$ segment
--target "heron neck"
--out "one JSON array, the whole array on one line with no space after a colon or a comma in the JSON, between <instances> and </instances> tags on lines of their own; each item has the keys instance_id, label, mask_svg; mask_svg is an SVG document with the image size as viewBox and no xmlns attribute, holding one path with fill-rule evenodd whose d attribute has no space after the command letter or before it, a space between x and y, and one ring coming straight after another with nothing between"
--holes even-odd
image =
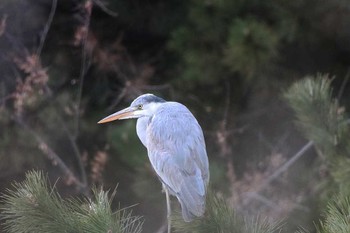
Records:
<instances>
[{"instance_id":1,"label":"heron neck","mask_svg":"<svg viewBox=\"0 0 350 233\"><path fill-rule=\"evenodd\" d=\"M146 133L147 127L151 119L151 117L149 116L146 116L138 118L136 126L136 131L139 138L142 143L145 147L147 147L146 140Z\"/></svg>"}]
</instances>

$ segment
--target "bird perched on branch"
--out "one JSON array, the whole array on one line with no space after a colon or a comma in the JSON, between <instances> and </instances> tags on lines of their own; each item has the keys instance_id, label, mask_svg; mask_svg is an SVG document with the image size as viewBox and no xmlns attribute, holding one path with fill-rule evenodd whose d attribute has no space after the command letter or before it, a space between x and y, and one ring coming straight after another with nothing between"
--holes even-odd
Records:
<instances>
[{"instance_id":1,"label":"bird perched on branch","mask_svg":"<svg viewBox=\"0 0 350 233\"><path fill-rule=\"evenodd\" d=\"M171 212L170 205L169 193L177 198L181 206L183 219L187 222L203 215L205 210L206 189L209 181L209 167L204 137L200 126L195 118L188 108L181 104L176 102L168 102L163 99L152 94L143 94L135 99L129 107L108 116L97 123L106 123L111 121L118 120L137 118L137 124L136 126L137 134L143 145L147 148L148 156L152 166L162 183L166 195L168 219L168 233L171 228L170 216Z\"/></svg>"}]
</instances>

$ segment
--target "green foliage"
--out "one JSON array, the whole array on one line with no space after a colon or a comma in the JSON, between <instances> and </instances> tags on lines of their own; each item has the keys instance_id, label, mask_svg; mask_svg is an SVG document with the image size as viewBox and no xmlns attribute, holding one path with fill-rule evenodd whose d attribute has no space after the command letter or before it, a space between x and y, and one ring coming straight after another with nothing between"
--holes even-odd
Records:
<instances>
[{"instance_id":1,"label":"green foliage","mask_svg":"<svg viewBox=\"0 0 350 233\"><path fill-rule=\"evenodd\" d=\"M338 185L339 193L343 195L350 195L350 188L349 184L350 174L350 159L347 157L342 157L344 158L339 158L332 162L331 173L332 176L336 184Z\"/></svg>"},{"instance_id":2,"label":"green foliage","mask_svg":"<svg viewBox=\"0 0 350 233\"><path fill-rule=\"evenodd\" d=\"M331 80L325 75L319 75L316 77L306 77L305 79L295 83L284 95L296 113L297 123L300 127L308 139L313 141L324 161L329 167L331 174L340 191L344 194L350 194L350 188L347 183L350 177L350 171L349 167L350 163L348 156L350 153L349 146L350 130L346 115L345 110L339 106L337 100L332 98Z\"/></svg>"},{"instance_id":3,"label":"green foliage","mask_svg":"<svg viewBox=\"0 0 350 233\"><path fill-rule=\"evenodd\" d=\"M348 196L342 196L342 195L337 197L332 201L328 204L325 219L321 221L319 226L317 226L317 232L320 233L346 233L350 232L350 223L349 219L350 213L350 197Z\"/></svg>"},{"instance_id":4,"label":"green foliage","mask_svg":"<svg viewBox=\"0 0 350 233\"><path fill-rule=\"evenodd\" d=\"M286 31L286 24L291 25L297 25L294 17L285 18L286 15L291 15L292 6L273 1L257 1L253 0L245 1L236 1L224 0L207 2L192 0L188 5L188 12L186 20L182 25L172 32L172 37L169 43L169 48L178 54L181 66L181 73L177 79L191 84L201 83L212 84L217 82L224 78L241 77L245 80L254 77L261 71L274 64L274 61L277 57L280 44L285 40L292 41L295 37L296 29ZM256 9L260 9L263 14L256 13Z\"/></svg>"},{"instance_id":5,"label":"green foliage","mask_svg":"<svg viewBox=\"0 0 350 233\"><path fill-rule=\"evenodd\" d=\"M83 210L83 211L80 217L81 231L93 233L98 232L113 232L128 233L141 232L142 228L142 222L139 217L132 216L131 211L123 210L118 210L117 212L113 213L111 209L111 201L108 197L108 192L99 191L98 193L95 189L94 193L95 201L89 200L85 205L81 205L81 203L77 201L76 210L77 214Z\"/></svg>"},{"instance_id":6,"label":"green foliage","mask_svg":"<svg viewBox=\"0 0 350 233\"><path fill-rule=\"evenodd\" d=\"M316 77L306 77L305 79L295 83L285 94L285 96L291 106L296 113L297 123L300 127L308 139L312 140L320 150L324 156L344 155L348 153L349 133L350 133L344 109L339 107L337 100L332 98L331 80L329 79L327 75L319 75Z\"/></svg>"},{"instance_id":7,"label":"green foliage","mask_svg":"<svg viewBox=\"0 0 350 233\"><path fill-rule=\"evenodd\" d=\"M39 147L43 145L14 120L14 116L22 107L22 118L31 129L44 139L47 146L57 154L78 179L92 177L96 152L109 153L113 158L99 170L102 179L95 182L113 186L116 178L131 187L122 194L129 203L143 201L153 207L165 203L158 183L147 160L146 151L135 134L135 121L130 121L103 126L95 124L111 105L117 109L141 92L158 92L172 99L185 103L199 119L205 133L211 170L211 180L216 190L225 193L235 185L227 180L226 159L220 157L220 132L229 132L226 139L232 158L238 182L244 181L251 158L267 156L265 145L287 155L295 149L295 138L286 139L295 135L289 123L285 108L276 104L276 93L291 80L308 73L319 71L339 74L346 73L348 68L349 41L348 24L349 15L348 4L343 0L326 1L310 0L286 1L275 0L145 1L141 0L71 1L49 1L46 5L41 1L1 0L0 5L0 161L0 182L3 189L12 177L19 176L26 170L39 167L56 174L61 171ZM349 134L343 124L346 117L343 109L327 93L323 101L311 101L303 106L298 115L309 114L298 123L308 139L313 140L324 159L315 163L328 163L320 168L308 160L296 177L291 169L286 176L311 181L308 190L319 190L318 175L312 172L326 166L325 178L333 178L333 185L325 187L330 191L350 193L348 182L350 178L349 161L344 155L350 152ZM292 195L307 199L306 208L312 207L304 220L316 217L318 209L308 204L318 197L312 192L298 193L299 188L304 188L304 182L296 188L288 181L288 187ZM145 217L150 225L158 227L162 212L152 209L150 216ZM345 85L343 104L349 104L349 85ZM271 201L277 192L272 188L283 182L279 180L271 185ZM106 7L118 13L118 17L109 16ZM42 87L38 86L43 74L48 74ZM53 16L52 24L47 24L50 12ZM282 205L284 210L295 208L291 205ZM258 164L252 171L265 169ZM271 138L279 138L278 144L272 143ZM80 172L79 167L86 171L86 175ZM292 222L296 222L295 216L290 216ZM338 84L342 81L337 78L334 83ZM41 46L42 53L36 53ZM65 186L66 192L72 186ZM288 136L281 135L283 130ZM225 129L220 127L222 121Z\"/></svg>"},{"instance_id":8,"label":"green foliage","mask_svg":"<svg viewBox=\"0 0 350 233\"><path fill-rule=\"evenodd\" d=\"M172 39L169 43L169 48L172 50L177 52L180 57L181 62L185 69L181 69L181 74L176 80L176 82L180 82L184 81L191 86L198 83L207 84L213 84L222 73L225 73L225 67L221 63L221 59L217 59L222 56L221 50L215 48L215 41L204 41L200 43L196 43L197 39L202 39L201 37L197 38L198 37L193 38L195 29L188 27L181 27L172 32ZM202 40L210 40L208 37ZM211 28L216 28L213 24ZM213 35L217 35L217 33L212 33Z\"/></svg>"},{"instance_id":9,"label":"green foliage","mask_svg":"<svg viewBox=\"0 0 350 233\"><path fill-rule=\"evenodd\" d=\"M316 147L328 167L331 177L331 181L323 192L333 195L333 198L326 200L328 201L327 210L325 214L325 220L321 222L317 229L317 233L343 233L350 232L350 223L349 219L350 211L350 188L348 184L350 177L349 142L350 131L348 122L344 108L341 108L336 100L332 98L332 94L331 81L327 75L319 75L316 77L307 77L303 80L297 82L286 92L285 96L296 113L298 124L308 139L314 141ZM334 193L339 193L338 196L334 197ZM306 232L302 230L298 232Z\"/></svg>"},{"instance_id":10,"label":"green foliage","mask_svg":"<svg viewBox=\"0 0 350 233\"><path fill-rule=\"evenodd\" d=\"M173 223L176 232L193 233L276 233L281 231L281 225L278 223L272 223L268 221L259 217L250 218L248 217L244 217L235 213L235 211L231 208L229 206L224 199L220 197L209 191L207 198L207 203L205 216L203 218L195 219L193 222L189 223L184 222L179 214L174 216Z\"/></svg>"},{"instance_id":11,"label":"green foliage","mask_svg":"<svg viewBox=\"0 0 350 233\"><path fill-rule=\"evenodd\" d=\"M233 71L237 71L247 75L250 77L258 70L270 63L272 58L274 58L277 54L278 36L269 26L264 23L252 18L246 19L237 19L231 24L228 37L227 48L224 52L224 63Z\"/></svg>"},{"instance_id":12,"label":"green foliage","mask_svg":"<svg viewBox=\"0 0 350 233\"><path fill-rule=\"evenodd\" d=\"M130 211L126 210L119 210L114 213L111 210L111 201L108 197L108 192L100 191L94 191L94 200L87 199L81 200L77 199L63 200L54 188L50 187L46 177L40 172L33 171L26 174L26 180L21 183L14 183L14 190L8 190L8 193L3 196L4 204L2 208L2 217L6 231L10 233L43 232L47 233L54 232L89 232L93 233L102 232L134 233L141 232L142 222L139 217L132 216Z\"/></svg>"}]
</instances>

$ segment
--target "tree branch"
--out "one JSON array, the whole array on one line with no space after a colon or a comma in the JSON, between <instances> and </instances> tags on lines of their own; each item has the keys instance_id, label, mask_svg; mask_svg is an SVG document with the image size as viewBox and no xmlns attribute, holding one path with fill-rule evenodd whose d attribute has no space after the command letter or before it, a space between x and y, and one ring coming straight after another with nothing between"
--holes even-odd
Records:
<instances>
[{"instance_id":1,"label":"tree branch","mask_svg":"<svg viewBox=\"0 0 350 233\"><path fill-rule=\"evenodd\" d=\"M29 133L34 137L38 144L40 149L52 163L54 165L59 167L65 176L67 176L68 180L77 186L78 189L84 193L85 193L87 188L86 184L85 184L78 180L78 179L62 160L48 145L42 137L36 132L24 121L18 117L14 117L15 122L22 127Z\"/></svg>"},{"instance_id":2,"label":"tree branch","mask_svg":"<svg viewBox=\"0 0 350 233\"><path fill-rule=\"evenodd\" d=\"M36 53L39 58L42 51L45 41L47 34L49 30L55 14L57 5L57 0L53 0L50 12L49 17L45 26L42 34L40 39L40 43Z\"/></svg>"},{"instance_id":3,"label":"tree branch","mask_svg":"<svg viewBox=\"0 0 350 233\"><path fill-rule=\"evenodd\" d=\"M88 39L90 20L92 11L93 1L89 0L85 2L84 8L87 14L87 16L83 26L85 29L85 33L82 40L83 47L82 48L82 57L80 70L79 81L79 87L77 97L77 102L75 111L74 126L73 136L76 139L79 133L79 129L80 109L81 101L84 82L85 76L87 69L87 37Z\"/></svg>"},{"instance_id":4,"label":"tree branch","mask_svg":"<svg viewBox=\"0 0 350 233\"><path fill-rule=\"evenodd\" d=\"M58 119L67 135L69 141L73 149L78 165L81 177L82 183L86 188L88 184L87 181L87 177L86 172L81 159L81 154L79 149L73 136L69 131L65 123L59 115L57 114Z\"/></svg>"},{"instance_id":5,"label":"tree branch","mask_svg":"<svg viewBox=\"0 0 350 233\"><path fill-rule=\"evenodd\" d=\"M109 15L115 17L119 16L117 15L119 14L109 9L99 0L93 0L93 3L99 7L100 7L102 11L103 11Z\"/></svg>"},{"instance_id":6,"label":"tree branch","mask_svg":"<svg viewBox=\"0 0 350 233\"><path fill-rule=\"evenodd\" d=\"M281 174L287 170L292 165L303 155L304 155L306 151L310 149L314 144L313 141L309 141L308 143L303 146L300 150L285 163L278 169L266 179L256 188L254 192L250 192L250 194L244 201L244 203L249 203L249 202L253 196L252 193L256 194L265 189L270 183L276 179L281 176Z\"/></svg>"}]
</instances>

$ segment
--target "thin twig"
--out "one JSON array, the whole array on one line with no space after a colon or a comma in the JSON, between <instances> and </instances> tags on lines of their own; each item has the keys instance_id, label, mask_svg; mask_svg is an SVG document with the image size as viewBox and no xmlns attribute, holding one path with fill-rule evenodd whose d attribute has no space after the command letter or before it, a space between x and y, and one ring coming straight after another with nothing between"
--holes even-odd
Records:
<instances>
[{"instance_id":1,"label":"thin twig","mask_svg":"<svg viewBox=\"0 0 350 233\"><path fill-rule=\"evenodd\" d=\"M56 114L56 115L64 130L73 149L74 153L73 153L75 156L78 163L78 165L81 177L82 183L83 185L87 187L87 175L85 169L81 160L81 154L79 149L73 136L68 129L65 123L59 114Z\"/></svg>"},{"instance_id":2,"label":"thin twig","mask_svg":"<svg viewBox=\"0 0 350 233\"><path fill-rule=\"evenodd\" d=\"M260 133L259 131L258 135L259 141L265 146L271 150L271 152L274 152L279 150L285 144L283 144L287 139L289 135L287 134L289 133L284 133L275 144L269 142L261 131Z\"/></svg>"},{"instance_id":3,"label":"thin twig","mask_svg":"<svg viewBox=\"0 0 350 233\"><path fill-rule=\"evenodd\" d=\"M14 117L15 122L19 124L21 126L33 136L37 142L41 151L42 151L53 164L53 165L57 165L68 179L73 183L81 190L85 190L86 186L77 179L77 178L58 155L52 150L41 136L37 133L24 121L18 117Z\"/></svg>"},{"instance_id":4,"label":"thin twig","mask_svg":"<svg viewBox=\"0 0 350 233\"><path fill-rule=\"evenodd\" d=\"M284 164L278 169L270 176L265 180L256 188L256 192L258 192L262 190L269 184L274 180L279 177L284 172L292 165L303 155L304 155L307 150L311 148L314 144L313 141L310 141L306 144L293 156Z\"/></svg>"},{"instance_id":5,"label":"thin twig","mask_svg":"<svg viewBox=\"0 0 350 233\"><path fill-rule=\"evenodd\" d=\"M8 15L6 14L4 14L1 19L0 22L0 37L5 33L6 29L6 23Z\"/></svg>"},{"instance_id":6,"label":"thin twig","mask_svg":"<svg viewBox=\"0 0 350 233\"><path fill-rule=\"evenodd\" d=\"M258 193L260 192L266 188L271 182L280 177L283 172L284 172L300 158L309 149L314 145L313 141L310 141L306 144L293 156L270 176L261 183L255 190L256 191L245 193L247 194L243 201L243 206L248 205L246 204L250 203L251 199L254 198L256 199L257 195L261 195Z\"/></svg>"},{"instance_id":7,"label":"thin twig","mask_svg":"<svg viewBox=\"0 0 350 233\"><path fill-rule=\"evenodd\" d=\"M99 0L93 0L94 4L100 7L102 11L103 11L109 15L115 17L119 16L117 15L119 14L109 9Z\"/></svg>"},{"instance_id":8,"label":"thin twig","mask_svg":"<svg viewBox=\"0 0 350 233\"><path fill-rule=\"evenodd\" d=\"M124 87L121 92L120 92L118 96L108 108L108 112L109 111L115 110L114 109L120 102L125 96L127 92L127 88Z\"/></svg>"},{"instance_id":9,"label":"thin twig","mask_svg":"<svg viewBox=\"0 0 350 233\"><path fill-rule=\"evenodd\" d=\"M225 103L225 107L223 115L223 118L220 125L219 131L217 135L218 139L218 142L220 146L221 153L226 160L227 164L227 170L226 175L231 185L230 190L231 188L232 197L234 192L235 188L234 186L236 179L236 178L233 161L231 154L232 154L232 150L230 146L228 141L230 136L230 131L226 128L228 128L228 119L230 107L231 100L230 98L231 94L231 90L229 82L226 79L226 90Z\"/></svg>"},{"instance_id":10,"label":"thin twig","mask_svg":"<svg viewBox=\"0 0 350 233\"><path fill-rule=\"evenodd\" d=\"M225 84L226 88L226 91L225 106L224 114L222 124L223 122L222 128L226 130L228 115L230 107L230 102L231 98L230 100L231 92L230 84L226 79L226 86Z\"/></svg>"},{"instance_id":11,"label":"thin twig","mask_svg":"<svg viewBox=\"0 0 350 233\"><path fill-rule=\"evenodd\" d=\"M80 107L81 103L84 80L87 68L87 40L89 32L90 19L92 10L92 1L87 1L85 4L85 10L87 11L88 15L88 16L85 22L84 27L86 27L86 32L83 38L82 57L80 70L79 81L80 79L77 97L76 112L75 116L74 129L73 134L75 139L76 139L79 133L79 127L80 111Z\"/></svg>"},{"instance_id":12,"label":"thin twig","mask_svg":"<svg viewBox=\"0 0 350 233\"><path fill-rule=\"evenodd\" d=\"M249 197L257 200L264 204L266 206L276 211L280 211L281 209L277 204L271 201L267 198L261 194L259 194L255 192L249 192L245 194Z\"/></svg>"},{"instance_id":13,"label":"thin twig","mask_svg":"<svg viewBox=\"0 0 350 233\"><path fill-rule=\"evenodd\" d=\"M350 69L349 67L345 77L343 81L337 97L338 101L339 100L341 99L344 92L346 86L349 80L350 76Z\"/></svg>"},{"instance_id":14,"label":"thin twig","mask_svg":"<svg viewBox=\"0 0 350 233\"><path fill-rule=\"evenodd\" d=\"M43 32L41 36L39 46L36 53L38 57L40 57L45 41L47 34L49 30L55 14L57 5L57 0L53 0L52 3L50 12L49 17L46 24L45 25Z\"/></svg>"}]
</instances>

